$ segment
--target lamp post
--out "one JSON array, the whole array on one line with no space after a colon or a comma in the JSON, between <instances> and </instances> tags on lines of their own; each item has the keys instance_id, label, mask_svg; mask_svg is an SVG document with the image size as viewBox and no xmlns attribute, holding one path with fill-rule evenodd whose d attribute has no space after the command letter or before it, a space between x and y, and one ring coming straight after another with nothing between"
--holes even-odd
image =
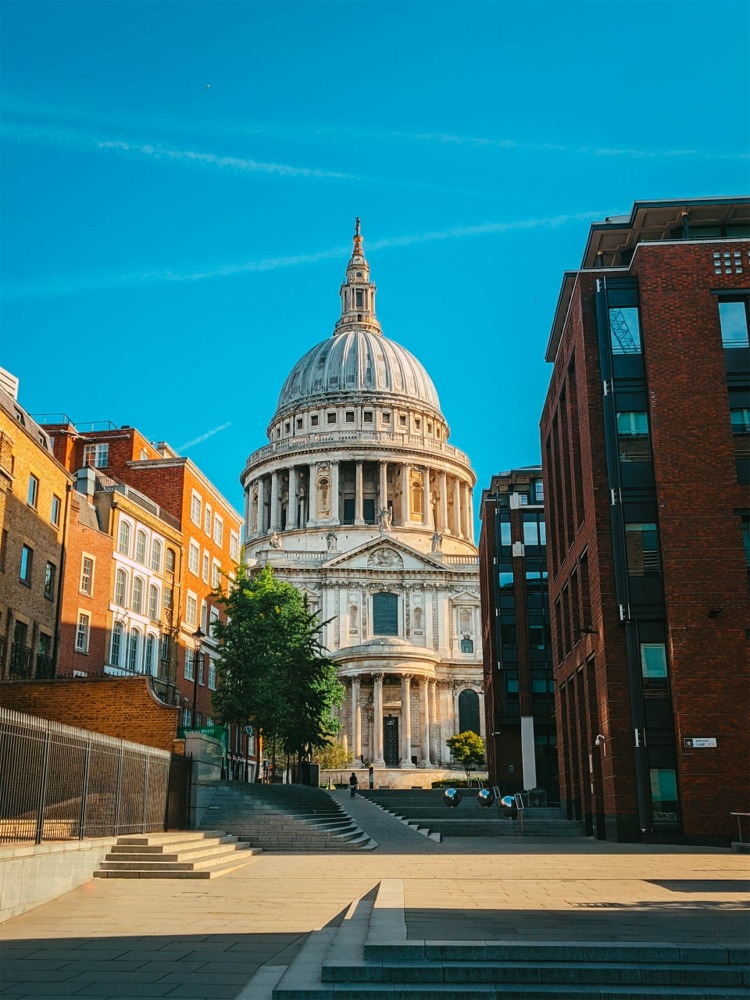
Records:
<instances>
[{"instance_id":1,"label":"lamp post","mask_svg":"<svg viewBox=\"0 0 750 1000\"><path fill-rule=\"evenodd\" d=\"M194 643L193 664L193 686L192 709L191 726L194 731L196 726L198 682L199 658L203 640L206 636L200 627L192 634L192 639Z\"/></svg>"}]
</instances>

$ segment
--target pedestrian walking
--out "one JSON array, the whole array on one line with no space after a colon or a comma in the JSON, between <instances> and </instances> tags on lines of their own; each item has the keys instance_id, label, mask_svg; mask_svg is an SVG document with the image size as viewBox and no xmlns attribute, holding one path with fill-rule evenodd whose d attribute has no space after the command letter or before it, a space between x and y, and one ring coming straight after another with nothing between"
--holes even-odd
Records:
<instances>
[{"instance_id":1,"label":"pedestrian walking","mask_svg":"<svg viewBox=\"0 0 750 1000\"><path fill-rule=\"evenodd\" d=\"M358 779L354 771L349 778L350 796L352 798L354 798L358 788Z\"/></svg>"}]
</instances>

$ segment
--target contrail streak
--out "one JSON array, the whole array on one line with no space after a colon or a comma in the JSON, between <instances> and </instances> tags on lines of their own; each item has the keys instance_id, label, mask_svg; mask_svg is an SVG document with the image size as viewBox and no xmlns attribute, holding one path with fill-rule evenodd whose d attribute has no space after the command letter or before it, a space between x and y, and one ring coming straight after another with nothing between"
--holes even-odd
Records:
<instances>
[{"instance_id":1,"label":"contrail streak","mask_svg":"<svg viewBox=\"0 0 750 1000\"><path fill-rule=\"evenodd\" d=\"M179 446L176 450L180 452L184 451L198 444L202 443L216 434L227 429L231 426L231 421L219 426Z\"/></svg>"},{"instance_id":2,"label":"contrail streak","mask_svg":"<svg viewBox=\"0 0 750 1000\"><path fill-rule=\"evenodd\" d=\"M345 258L350 252L349 246L339 246L311 253L265 258L236 263L230 263L200 270L167 270L143 272L92 272L81 274L51 276L40 281L13 285L8 282L2 290L2 297L8 301L39 297L76 294L110 288L132 287L143 284L163 284L183 282L194 282L246 273L256 273L292 267L311 265L330 259ZM504 222L499 221L383 238L368 243L368 250L397 248L417 244L540 228L554 228L576 221L588 221L604 217L602 212L583 212L579 213Z\"/></svg>"}]
</instances>

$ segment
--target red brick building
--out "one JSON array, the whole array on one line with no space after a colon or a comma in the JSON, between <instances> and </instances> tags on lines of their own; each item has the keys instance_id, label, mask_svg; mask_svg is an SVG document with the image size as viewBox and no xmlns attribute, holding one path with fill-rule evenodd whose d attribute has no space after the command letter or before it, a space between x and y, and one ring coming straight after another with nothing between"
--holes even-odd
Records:
<instances>
[{"instance_id":1,"label":"red brick building","mask_svg":"<svg viewBox=\"0 0 750 1000\"><path fill-rule=\"evenodd\" d=\"M591 833L614 840L661 839L702 843L727 843L737 828L729 813L749 810L750 606L747 577L750 554L750 198L636 202L630 215L592 224L581 267L565 274L546 355L554 366L541 422L561 793L569 817L584 818Z\"/></svg>"},{"instance_id":2,"label":"red brick building","mask_svg":"<svg viewBox=\"0 0 750 1000\"><path fill-rule=\"evenodd\" d=\"M490 784L499 787L503 794L543 788L548 802L559 802L559 789L554 708L554 687L550 627L542 466L532 466L495 475L482 495L480 509L482 524L479 547L483 635L482 639L486 725L486 753Z\"/></svg>"},{"instance_id":3,"label":"red brick building","mask_svg":"<svg viewBox=\"0 0 750 1000\"><path fill-rule=\"evenodd\" d=\"M80 429L68 420L44 426L53 439L55 455L70 471L91 468L97 482L92 489L101 522L108 521L107 530L113 539L115 563L109 597L111 617L104 671L120 675L140 671L148 655L151 619L147 596L156 588L163 615L169 610L170 623L161 630L160 660L174 661L172 672L183 725L200 727L213 724L211 694L216 685L217 645L212 635L211 622L221 615L215 592L228 583L240 558L241 517L190 459L178 455L165 443L152 444L136 428L95 425L92 429ZM246 751L247 736L233 730L231 752ZM109 494L116 510L103 511L101 495ZM161 546L158 558L152 553L155 540ZM197 632L204 633L196 654ZM120 639L114 632L122 627Z\"/></svg>"}]
</instances>

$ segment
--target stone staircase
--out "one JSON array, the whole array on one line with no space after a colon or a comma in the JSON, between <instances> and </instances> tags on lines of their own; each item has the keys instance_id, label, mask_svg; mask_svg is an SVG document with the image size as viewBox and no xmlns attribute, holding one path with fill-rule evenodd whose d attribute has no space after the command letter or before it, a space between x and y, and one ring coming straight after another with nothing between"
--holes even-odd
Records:
<instances>
[{"instance_id":1,"label":"stone staircase","mask_svg":"<svg viewBox=\"0 0 750 1000\"><path fill-rule=\"evenodd\" d=\"M201 879L216 878L249 864L259 851L222 831L208 830L125 836L119 837L94 874L94 878L118 878Z\"/></svg>"},{"instance_id":2,"label":"stone staircase","mask_svg":"<svg viewBox=\"0 0 750 1000\"><path fill-rule=\"evenodd\" d=\"M359 793L402 821L426 831L434 839L453 836L470 837L585 837L585 824L581 821L566 820L558 807L530 807L524 811L523 816L513 819L499 810L496 804L488 808L479 806L476 798L477 790L461 788L462 799L458 807L448 808L443 801L443 789L364 790Z\"/></svg>"},{"instance_id":3,"label":"stone staircase","mask_svg":"<svg viewBox=\"0 0 750 1000\"><path fill-rule=\"evenodd\" d=\"M227 829L242 841L265 850L295 852L372 850L379 845L354 822L326 790L299 785L270 785L217 782L214 794L207 808L206 822Z\"/></svg>"},{"instance_id":4,"label":"stone staircase","mask_svg":"<svg viewBox=\"0 0 750 1000\"><path fill-rule=\"evenodd\" d=\"M479 1000L585 1000L588 996L600 1000L724 1000L747 997L750 984L750 946L734 946L645 942L606 942L436 941L407 939L403 902L403 881L385 879L372 893L352 903L342 918L312 933L290 967L261 970L242 996L272 996L274 1000L376 1000L379 996L415 1000Z\"/></svg>"}]
</instances>

